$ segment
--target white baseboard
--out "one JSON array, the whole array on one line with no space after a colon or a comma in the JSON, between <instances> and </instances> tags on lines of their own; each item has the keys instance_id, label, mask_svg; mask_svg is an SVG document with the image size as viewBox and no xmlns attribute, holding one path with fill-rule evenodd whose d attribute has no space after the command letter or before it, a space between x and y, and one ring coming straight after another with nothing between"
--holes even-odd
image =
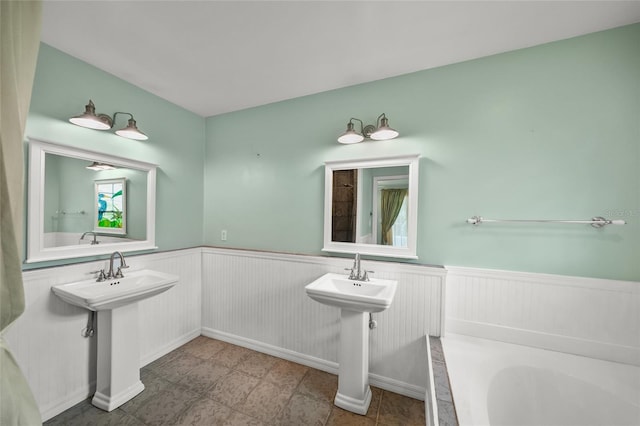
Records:
<instances>
[{"instance_id":1,"label":"white baseboard","mask_svg":"<svg viewBox=\"0 0 640 426\"><path fill-rule=\"evenodd\" d=\"M216 339L240 346L300 364L336 375L338 374L339 363L321 359L254 340L238 336L209 328L202 327L202 335L208 337ZM369 378L370 384L385 390L396 393L419 400L424 400L426 389L423 387L412 385L389 378L373 374L369 374Z\"/></svg>"},{"instance_id":2,"label":"white baseboard","mask_svg":"<svg viewBox=\"0 0 640 426\"><path fill-rule=\"evenodd\" d=\"M551 334L485 323L447 318L447 332L483 338L567 353L610 361L640 366L640 348L618 345L583 339L562 335Z\"/></svg>"},{"instance_id":3,"label":"white baseboard","mask_svg":"<svg viewBox=\"0 0 640 426\"><path fill-rule=\"evenodd\" d=\"M92 381L89 385L71 394L66 394L57 401L49 406L42 409L41 413L42 421L44 422L54 417L88 398L95 393L96 386L96 382Z\"/></svg>"}]
</instances>

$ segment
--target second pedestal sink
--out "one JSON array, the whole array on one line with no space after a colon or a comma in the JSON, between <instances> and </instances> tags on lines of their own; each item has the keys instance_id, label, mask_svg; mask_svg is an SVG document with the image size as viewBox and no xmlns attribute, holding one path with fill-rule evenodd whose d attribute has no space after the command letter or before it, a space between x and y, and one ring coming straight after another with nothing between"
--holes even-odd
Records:
<instances>
[{"instance_id":1,"label":"second pedestal sink","mask_svg":"<svg viewBox=\"0 0 640 426\"><path fill-rule=\"evenodd\" d=\"M92 401L93 405L107 411L112 411L144 390L144 386L140 380L139 367L140 362L139 347L139 334L138 301L148 298L168 290L178 282L179 277L161 272L149 270L141 270L127 273L124 277L107 279L102 281L88 280L53 286L52 291L66 302L93 311L97 311L98 316L97 339L97 366L96 391Z\"/></svg>"},{"instance_id":2,"label":"second pedestal sink","mask_svg":"<svg viewBox=\"0 0 640 426\"><path fill-rule=\"evenodd\" d=\"M369 334L367 313L381 312L389 307L393 301L398 281L381 279L370 279L366 280L352 279L347 276L333 273L327 273L305 287L307 295L314 300L320 303L341 308L341 324L338 390L334 401L335 405L349 411L362 415L366 414L371 400L371 392L368 382L369 366Z\"/></svg>"},{"instance_id":3,"label":"second pedestal sink","mask_svg":"<svg viewBox=\"0 0 640 426\"><path fill-rule=\"evenodd\" d=\"M346 275L342 275L333 273L327 273L305 287L308 296L321 303L346 309L358 312L379 312L388 308L392 303L398 281L371 278L367 281L349 279Z\"/></svg>"}]
</instances>

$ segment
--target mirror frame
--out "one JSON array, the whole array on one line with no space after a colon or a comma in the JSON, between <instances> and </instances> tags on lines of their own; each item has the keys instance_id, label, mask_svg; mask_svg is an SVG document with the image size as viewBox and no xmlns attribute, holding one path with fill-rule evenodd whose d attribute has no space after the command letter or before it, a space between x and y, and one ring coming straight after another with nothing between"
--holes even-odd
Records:
<instances>
[{"instance_id":1,"label":"mirror frame","mask_svg":"<svg viewBox=\"0 0 640 426\"><path fill-rule=\"evenodd\" d=\"M419 154L411 155L352 160L330 161L325 162L324 238L324 246L322 251L353 254L357 253L376 256L413 259L418 259L417 252L418 194L419 168ZM409 166L408 189L408 232L407 247L397 247L374 244L343 242L335 242L331 240L332 222L333 178L333 170L338 170L385 167L393 167L396 166Z\"/></svg>"},{"instance_id":2,"label":"mirror frame","mask_svg":"<svg viewBox=\"0 0 640 426\"><path fill-rule=\"evenodd\" d=\"M155 244L156 184L157 165L64 145L27 137L29 144L28 173L27 238L27 256L24 263L31 263L55 260L85 257L112 253L116 251L127 252L158 249ZM84 160L103 162L146 172L147 176L146 223L146 240L106 243L95 245L85 245L50 247L44 248L44 195L45 162L46 154L52 154Z\"/></svg>"}]
</instances>

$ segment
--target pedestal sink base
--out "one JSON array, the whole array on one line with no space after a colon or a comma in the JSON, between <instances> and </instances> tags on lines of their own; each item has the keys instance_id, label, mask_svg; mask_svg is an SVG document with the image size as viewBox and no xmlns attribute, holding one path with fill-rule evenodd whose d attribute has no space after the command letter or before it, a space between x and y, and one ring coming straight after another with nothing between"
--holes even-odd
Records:
<instances>
[{"instance_id":1,"label":"pedestal sink base","mask_svg":"<svg viewBox=\"0 0 640 426\"><path fill-rule=\"evenodd\" d=\"M365 394L364 399L358 399L343 395L339 391L336 395L334 402L335 405L341 408L354 413L362 415L366 415L371 401L372 394L368 385Z\"/></svg>"},{"instance_id":2,"label":"pedestal sink base","mask_svg":"<svg viewBox=\"0 0 640 426\"><path fill-rule=\"evenodd\" d=\"M140 362L138 334L138 303L134 302L111 310L104 310L98 311L98 322L97 333L98 343L96 392L92 400L93 405L106 411L112 411L144 390L144 386L140 380L139 367Z\"/></svg>"},{"instance_id":3,"label":"pedestal sink base","mask_svg":"<svg viewBox=\"0 0 640 426\"><path fill-rule=\"evenodd\" d=\"M371 392L368 384L369 344L368 313L352 311L342 308L341 313L341 324L340 347L338 391L334 401L335 405L346 410L363 415L367 412L371 399Z\"/></svg>"},{"instance_id":4,"label":"pedestal sink base","mask_svg":"<svg viewBox=\"0 0 640 426\"><path fill-rule=\"evenodd\" d=\"M134 384L128 389L121 392L117 395L106 395L99 392L95 393L92 399L92 405L108 412L112 411L130 400L143 391L145 387L139 379L138 382Z\"/></svg>"}]
</instances>

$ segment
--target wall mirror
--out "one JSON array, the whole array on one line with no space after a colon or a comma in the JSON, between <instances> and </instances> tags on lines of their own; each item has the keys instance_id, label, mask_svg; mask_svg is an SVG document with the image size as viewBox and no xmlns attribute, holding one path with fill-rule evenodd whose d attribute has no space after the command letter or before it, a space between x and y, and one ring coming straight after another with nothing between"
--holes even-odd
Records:
<instances>
[{"instance_id":1,"label":"wall mirror","mask_svg":"<svg viewBox=\"0 0 640 426\"><path fill-rule=\"evenodd\" d=\"M156 165L29 138L27 240L27 263L90 256L111 253L116 250L126 252L155 249L155 213Z\"/></svg>"},{"instance_id":2,"label":"wall mirror","mask_svg":"<svg viewBox=\"0 0 640 426\"><path fill-rule=\"evenodd\" d=\"M358 253L378 256L416 259L419 155L389 157L374 159L325 162L324 252Z\"/></svg>"}]
</instances>

